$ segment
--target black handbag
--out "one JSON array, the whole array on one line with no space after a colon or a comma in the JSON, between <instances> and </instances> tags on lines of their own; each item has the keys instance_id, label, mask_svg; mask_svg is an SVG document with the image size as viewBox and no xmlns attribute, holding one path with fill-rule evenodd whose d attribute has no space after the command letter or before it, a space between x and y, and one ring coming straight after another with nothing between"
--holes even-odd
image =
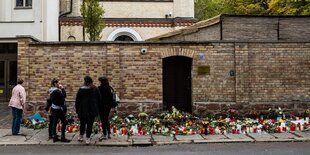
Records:
<instances>
[{"instance_id":1,"label":"black handbag","mask_svg":"<svg viewBox=\"0 0 310 155\"><path fill-rule=\"evenodd\" d=\"M120 100L115 90L111 87L110 86L112 95L112 100L111 107L115 108L116 107L117 107L120 101Z\"/></svg>"}]
</instances>

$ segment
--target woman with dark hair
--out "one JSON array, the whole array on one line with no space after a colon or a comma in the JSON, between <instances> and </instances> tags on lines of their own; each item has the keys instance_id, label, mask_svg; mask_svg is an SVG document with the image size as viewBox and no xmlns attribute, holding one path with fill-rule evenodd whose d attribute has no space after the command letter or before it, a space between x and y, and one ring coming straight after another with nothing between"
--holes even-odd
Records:
<instances>
[{"instance_id":1,"label":"woman with dark hair","mask_svg":"<svg viewBox=\"0 0 310 155\"><path fill-rule=\"evenodd\" d=\"M111 104L113 100L113 95L111 91L111 87L110 86L107 78L105 77L101 77L97 80L99 80L101 84L100 85L98 88L100 92L101 96L101 101L99 105L99 112L100 118L102 125L103 134L102 135L98 140L109 139L111 138L110 133L111 133L110 131L109 115L110 111L112 107Z\"/></svg>"},{"instance_id":2,"label":"woman with dark hair","mask_svg":"<svg viewBox=\"0 0 310 155\"><path fill-rule=\"evenodd\" d=\"M54 78L51 82L51 88L49 89L50 97L50 108L51 114L50 118L49 131L52 136L53 140L53 142L61 141L62 142L70 142L70 140L66 139L65 136L67 122L66 117L66 113L67 109L65 101L66 96L66 92L64 88L61 84L59 79ZM59 141L57 134L56 127L59 120L60 120L62 124L61 131L61 138ZM48 110L49 108L49 106L45 108Z\"/></svg>"},{"instance_id":3,"label":"woman with dark hair","mask_svg":"<svg viewBox=\"0 0 310 155\"><path fill-rule=\"evenodd\" d=\"M86 128L86 141L85 141L87 145L90 144L90 138L95 117L98 115L98 104L100 103L101 97L97 87L93 85L93 81L91 77L89 76L85 76L84 79L84 83L82 87L80 87L77 93L75 106L76 110L76 112L80 121L80 135L78 139L78 141L82 142L84 136L85 130Z\"/></svg>"},{"instance_id":4,"label":"woman with dark hair","mask_svg":"<svg viewBox=\"0 0 310 155\"><path fill-rule=\"evenodd\" d=\"M17 81L17 85L13 88L12 92L12 96L11 98L8 106L10 106L12 110L12 135L18 135L20 130L20 126L22 118L23 110L25 108L26 98L26 94L25 89L22 85L24 81L22 79L18 79Z\"/></svg>"}]
</instances>

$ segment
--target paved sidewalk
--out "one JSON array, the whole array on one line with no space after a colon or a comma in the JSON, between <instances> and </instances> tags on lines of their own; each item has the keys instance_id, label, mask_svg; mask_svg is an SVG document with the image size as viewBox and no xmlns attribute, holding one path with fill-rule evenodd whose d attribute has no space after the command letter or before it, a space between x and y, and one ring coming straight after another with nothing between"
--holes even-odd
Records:
<instances>
[{"instance_id":1,"label":"paved sidewalk","mask_svg":"<svg viewBox=\"0 0 310 155\"><path fill-rule=\"evenodd\" d=\"M11 118L12 120L11 113L11 109L12 108L8 107L8 103L4 102L0 102L0 129L6 129L11 128Z\"/></svg>"},{"instance_id":2,"label":"paved sidewalk","mask_svg":"<svg viewBox=\"0 0 310 155\"><path fill-rule=\"evenodd\" d=\"M156 135L134 136L112 136L112 139L100 141L99 140L100 135L98 134L92 135L91 140L91 145L102 146L148 146L155 145L178 144L184 144L207 143L225 143L242 142L246 143L253 142L294 142L305 141L310 142L310 131L300 132L302 131L295 131L297 132L268 134L269 133L252 133L247 135L243 134L237 134L215 135L188 135L184 136L178 135L174 137L168 136ZM85 142L78 142L77 140L79 133L67 133L66 138L73 140L69 143L65 143L59 142L53 143L53 140L48 140L48 136L47 129L36 130L24 128L21 128L22 135L16 136L11 136L11 129L0 129L0 145L4 146L9 145L85 145Z\"/></svg>"},{"instance_id":3,"label":"paved sidewalk","mask_svg":"<svg viewBox=\"0 0 310 155\"><path fill-rule=\"evenodd\" d=\"M305 141L310 142L310 131L300 132L302 131L295 131L297 132L268 134L269 133L252 133L247 135L243 134L210 135L190 135L184 136L178 135L174 137L168 136L157 135L135 136L112 136L112 139L100 141L99 140L100 135L98 134L92 135L91 140L91 145L102 146L147 146L156 145L179 144L184 144L207 143L225 143L242 142L246 143L257 142L292 142ZM69 143L65 143L59 142L53 143L53 141L48 139L47 128L39 130L28 129L23 127L22 126L21 131L22 135L16 136L11 136L11 120L10 109L7 105L7 103L1 103L0 106L0 145L66 145L85 145L85 142L78 142L77 140L79 133L67 133L65 137L73 141Z\"/></svg>"}]
</instances>

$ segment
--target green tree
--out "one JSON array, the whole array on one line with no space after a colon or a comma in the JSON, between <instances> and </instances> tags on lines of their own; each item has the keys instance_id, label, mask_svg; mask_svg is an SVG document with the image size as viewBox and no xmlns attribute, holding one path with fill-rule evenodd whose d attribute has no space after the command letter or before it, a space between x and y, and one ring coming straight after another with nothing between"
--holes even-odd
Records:
<instances>
[{"instance_id":1,"label":"green tree","mask_svg":"<svg viewBox=\"0 0 310 155\"><path fill-rule=\"evenodd\" d=\"M227 8L227 9L226 13L230 14L234 14L236 15L241 14L258 15L262 15L267 14L268 4L267 0L225 0L224 4Z\"/></svg>"},{"instance_id":2,"label":"green tree","mask_svg":"<svg viewBox=\"0 0 310 155\"><path fill-rule=\"evenodd\" d=\"M195 0L195 17L199 19L200 20L207 19L215 16L221 14L225 13L225 9L224 2L226 0Z\"/></svg>"},{"instance_id":3,"label":"green tree","mask_svg":"<svg viewBox=\"0 0 310 155\"><path fill-rule=\"evenodd\" d=\"M214 16L221 14L227 14L240 15L244 14L251 15L310 15L310 0L195 0L195 17L201 20L207 19Z\"/></svg>"},{"instance_id":4,"label":"green tree","mask_svg":"<svg viewBox=\"0 0 310 155\"><path fill-rule=\"evenodd\" d=\"M82 15L82 19L83 25L85 29L89 36L88 36L90 41L96 41L100 40L102 36L101 35L102 30L104 27L104 23L102 17L104 13L104 11L103 7L99 4L99 0L83 0L83 2L80 9Z\"/></svg>"},{"instance_id":5,"label":"green tree","mask_svg":"<svg viewBox=\"0 0 310 155\"><path fill-rule=\"evenodd\" d=\"M195 17L201 20L203 19L207 19L214 16L221 14L255 14L260 15L265 14L267 13L268 5L267 0L196 0L195 3Z\"/></svg>"},{"instance_id":6,"label":"green tree","mask_svg":"<svg viewBox=\"0 0 310 155\"><path fill-rule=\"evenodd\" d=\"M310 0L269 0L268 7L268 11L270 15L309 15L310 13Z\"/></svg>"}]
</instances>

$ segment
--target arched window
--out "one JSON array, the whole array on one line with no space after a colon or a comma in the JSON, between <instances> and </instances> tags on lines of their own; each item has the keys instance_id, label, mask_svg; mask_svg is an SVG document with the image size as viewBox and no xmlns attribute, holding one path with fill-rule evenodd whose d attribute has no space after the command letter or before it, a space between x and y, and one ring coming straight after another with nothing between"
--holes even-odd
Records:
<instances>
[{"instance_id":1,"label":"arched window","mask_svg":"<svg viewBox=\"0 0 310 155\"><path fill-rule=\"evenodd\" d=\"M124 35L120 35L122 36L118 36L114 41L134 41L130 36Z\"/></svg>"},{"instance_id":2,"label":"arched window","mask_svg":"<svg viewBox=\"0 0 310 155\"><path fill-rule=\"evenodd\" d=\"M70 41L76 41L76 38L74 36L70 35L67 40Z\"/></svg>"},{"instance_id":3,"label":"arched window","mask_svg":"<svg viewBox=\"0 0 310 155\"><path fill-rule=\"evenodd\" d=\"M142 41L142 39L138 32L135 31L135 30L128 28L119 28L115 30L108 36L107 40L110 41Z\"/></svg>"}]
</instances>

